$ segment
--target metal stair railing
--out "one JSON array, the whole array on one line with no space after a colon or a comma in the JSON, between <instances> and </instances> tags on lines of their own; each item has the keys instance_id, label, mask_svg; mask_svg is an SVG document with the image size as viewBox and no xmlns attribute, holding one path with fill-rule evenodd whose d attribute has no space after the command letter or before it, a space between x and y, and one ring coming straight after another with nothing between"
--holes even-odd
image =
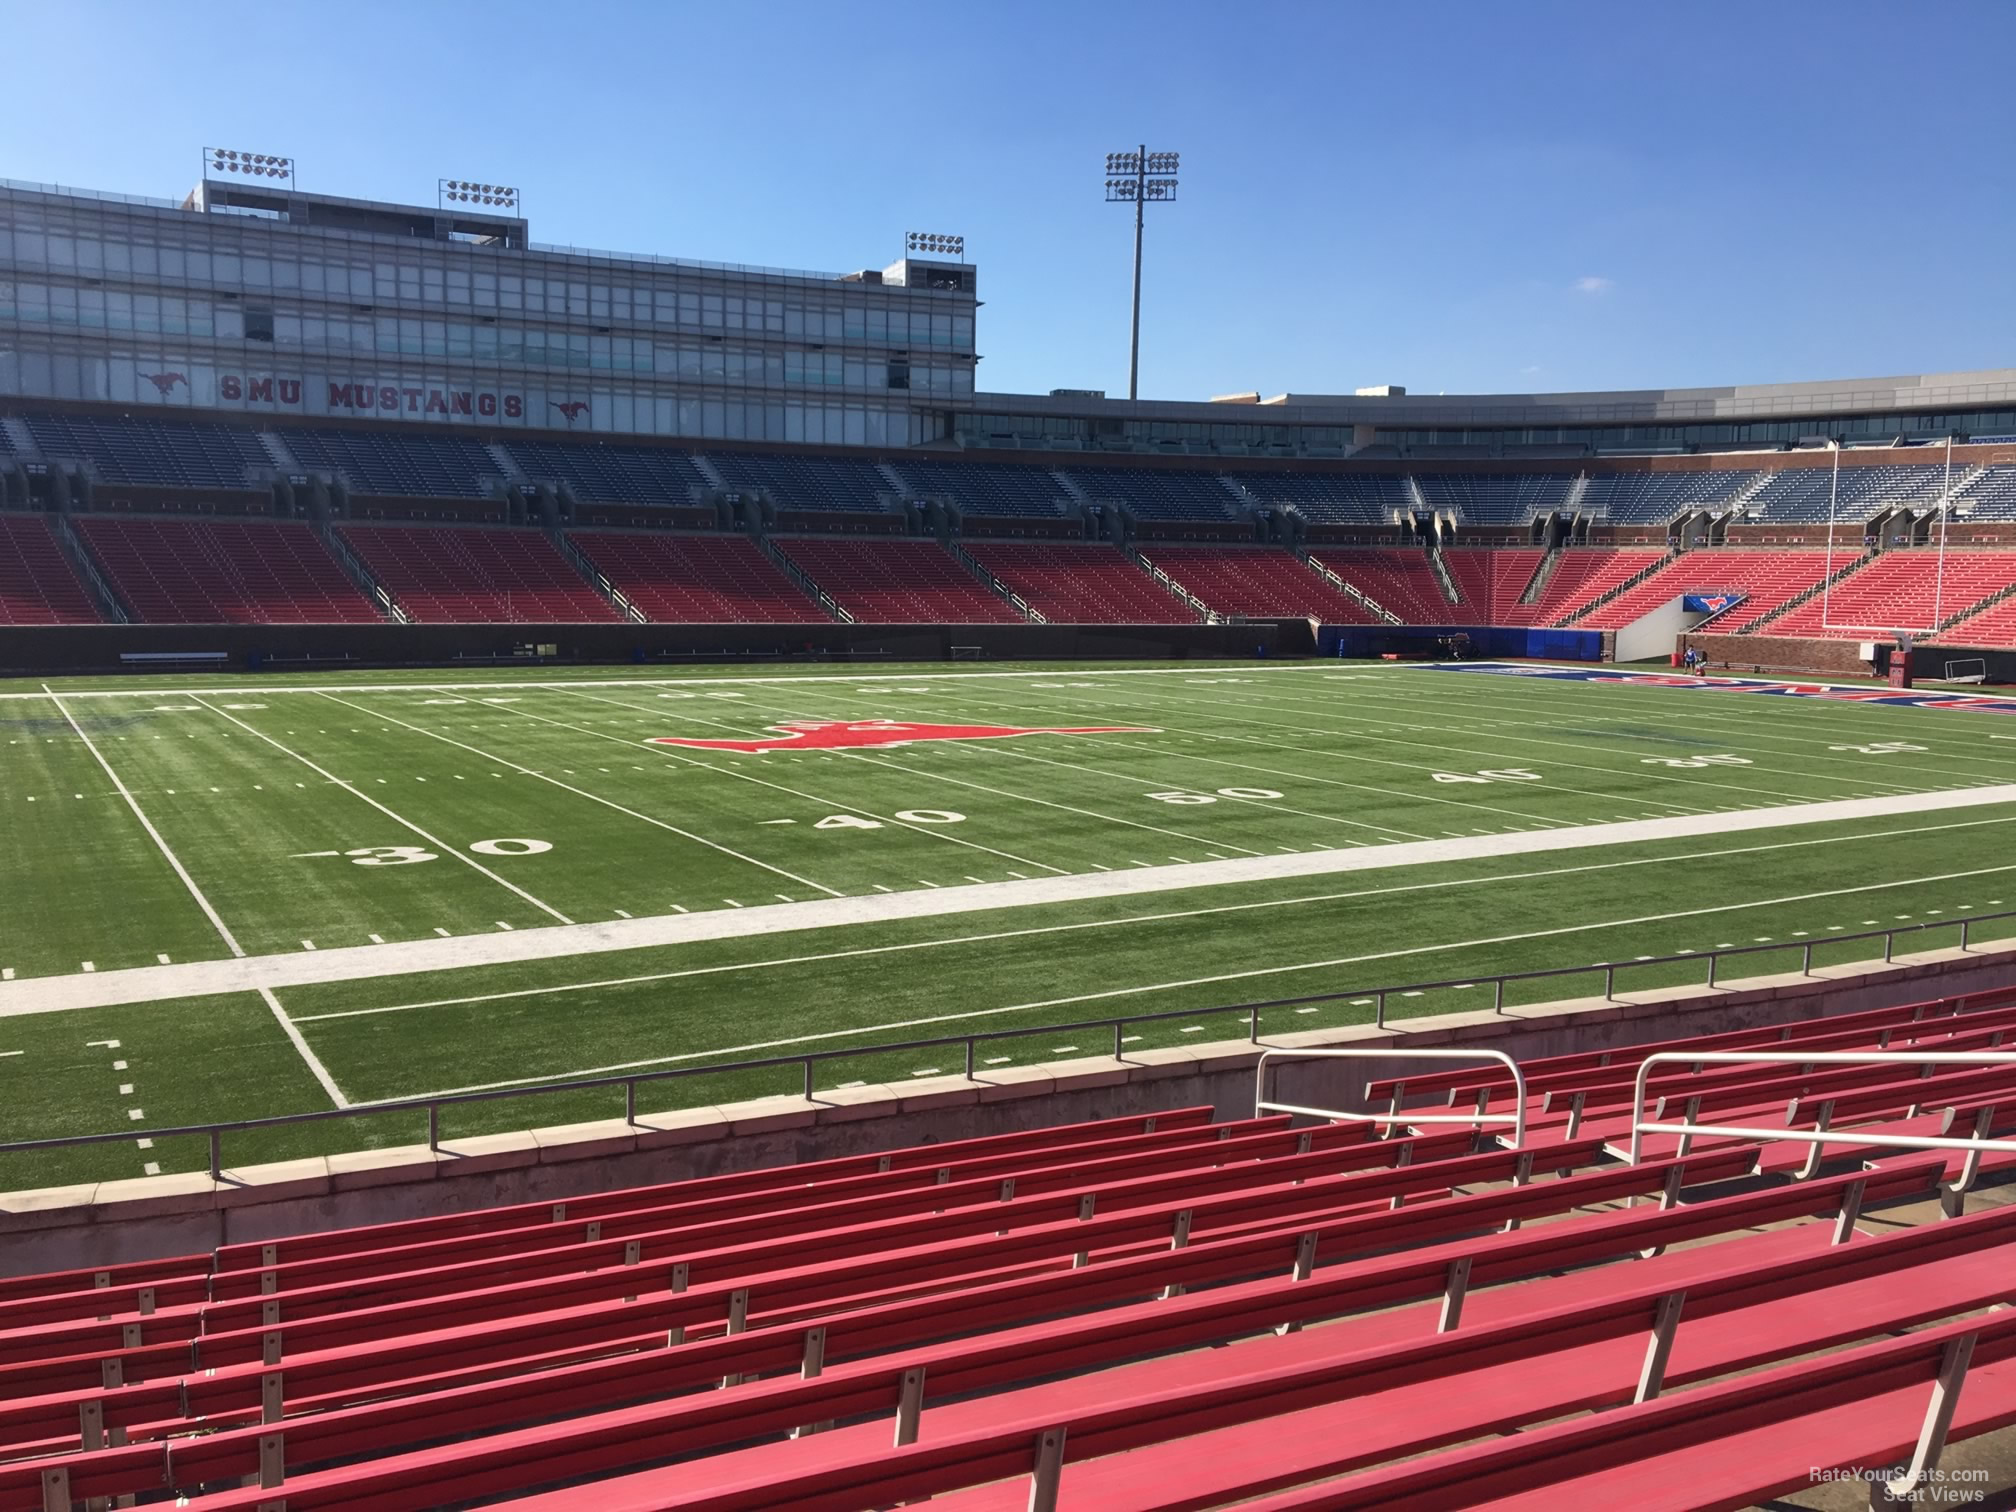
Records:
<instances>
[{"instance_id":1,"label":"metal stair railing","mask_svg":"<svg viewBox=\"0 0 2016 1512\"><path fill-rule=\"evenodd\" d=\"M1680 549L1669 549L1664 555L1629 578L1606 591L1558 622L1557 627L1566 627L1574 624L1604 605L1611 602L1642 583L1671 564L1683 554Z\"/></svg>"},{"instance_id":2,"label":"metal stair railing","mask_svg":"<svg viewBox=\"0 0 2016 1512\"><path fill-rule=\"evenodd\" d=\"M946 549L967 571L994 595L1004 600L1028 621L1037 624L1048 624L1048 620L1021 596L986 568L957 542L947 542Z\"/></svg>"},{"instance_id":3,"label":"metal stair railing","mask_svg":"<svg viewBox=\"0 0 2016 1512\"><path fill-rule=\"evenodd\" d=\"M1513 1124L1512 1149L1524 1147L1526 1118L1526 1081L1516 1061L1505 1052L1483 1049L1352 1048L1270 1049L1261 1052L1256 1067L1254 1117L1277 1112L1332 1120L1388 1124L1462 1124L1477 1129L1486 1124ZM1514 1081L1514 1112L1501 1114L1488 1113L1481 1108L1465 1113L1418 1113L1389 1109L1384 1112L1360 1112L1317 1108L1267 1100L1269 1067L1287 1059L1431 1060L1492 1061L1503 1065Z\"/></svg>"},{"instance_id":4,"label":"metal stair railing","mask_svg":"<svg viewBox=\"0 0 2016 1512\"><path fill-rule=\"evenodd\" d=\"M1137 549L1130 546L1121 548L1128 558L1158 581L1162 587L1187 604L1202 617L1202 623L1213 624L1222 622L1220 616L1200 598L1186 588Z\"/></svg>"},{"instance_id":5,"label":"metal stair railing","mask_svg":"<svg viewBox=\"0 0 2016 1512\"><path fill-rule=\"evenodd\" d=\"M1937 1065L2016 1066L2016 1051L1891 1051L1869 1052L1733 1051L1714 1052L1663 1051L1648 1056L1640 1063L1634 1082L1630 1164L1642 1164L1645 1134L1679 1135L1679 1154L1685 1154L1695 1136L1807 1143L1812 1147L1799 1178L1804 1179L1818 1170L1826 1144L1912 1151L1965 1151L1970 1157L1951 1190L1965 1192L1978 1175L1979 1158L1984 1153L2016 1152L2016 1139L1992 1139L1978 1133L1974 1136L1877 1134L1852 1127L1830 1128L1831 1101L1820 1097L1814 1130L1694 1123L1695 1102L1688 1102L1681 1120L1642 1119L1651 1068L1656 1064L1783 1064L1799 1066L1842 1065L1924 1067L1926 1075Z\"/></svg>"},{"instance_id":6,"label":"metal stair railing","mask_svg":"<svg viewBox=\"0 0 2016 1512\"><path fill-rule=\"evenodd\" d=\"M1807 590L1793 597L1737 630L1735 634L1746 635L1758 633L1766 626L1785 616L1792 610L1820 595L1875 559L1879 552L1872 548L1866 550Z\"/></svg>"},{"instance_id":7,"label":"metal stair railing","mask_svg":"<svg viewBox=\"0 0 2016 1512\"><path fill-rule=\"evenodd\" d=\"M1407 622L1334 571L1318 561L1305 550L1297 550L1293 554L1305 565L1341 592L1387 623L1401 625Z\"/></svg>"},{"instance_id":8,"label":"metal stair railing","mask_svg":"<svg viewBox=\"0 0 2016 1512\"><path fill-rule=\"evenodd\" d=\"M765 556L836 621L842 623L855 623L853 615L845 609L796 562L781 551L767 535L757 534L750 538Z\"/></svg>"},{"instance_id":9,"label":"metal stair railing","mask_svg":"<svg viewBox=\"0 0 2016 1512\"><path fill-rule=\"evenodd\" d=\"M648 623L648 616L627 597L593 562L565 530L549 527L545 532L562 556L596 593L632 623Z\"/></svg>"}]
</instances>

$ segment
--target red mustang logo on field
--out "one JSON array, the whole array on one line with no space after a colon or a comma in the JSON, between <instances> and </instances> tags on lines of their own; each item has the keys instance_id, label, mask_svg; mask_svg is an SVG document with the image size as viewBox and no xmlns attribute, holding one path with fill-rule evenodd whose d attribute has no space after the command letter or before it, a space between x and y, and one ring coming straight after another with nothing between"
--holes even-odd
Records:
<instances>
[{"instance_id":1,"label":"red mustang logo on field","mask_svg":"<svg viewBox=\"0 0 2016 1512\"><path fill-rule=\"evenodd\" d=\"M901 723L886 720L856 721L792 721L770 727L779 733L765 739L727 740L662 737L651 742L689 748L755 753L783 750L814 750L898 747L920 742L994 739L1040 734L1155 733L1146 727L1017 727L982 725L945 725Z\"/></svg>"}]
</instances>

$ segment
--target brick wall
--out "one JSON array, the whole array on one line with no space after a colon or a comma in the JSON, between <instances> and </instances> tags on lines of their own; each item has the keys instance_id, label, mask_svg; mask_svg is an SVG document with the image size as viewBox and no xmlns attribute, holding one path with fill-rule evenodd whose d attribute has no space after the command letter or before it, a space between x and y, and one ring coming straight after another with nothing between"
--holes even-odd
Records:
<instances>
[{"instance_id":1,"label":"brick wall","mask_svg":"<svg viewBox=\"0 0 2016 1512\"><path fill-rule=\"evenodd\" d=\"M1871 667L1858 658L1860 643L1855 640L1716 634L1682 635L1678 648L1696 647L1708 654L1710 671L1749 673L1799 672L1841 677L1871 677Z\"/></svg>"}]
</instances>

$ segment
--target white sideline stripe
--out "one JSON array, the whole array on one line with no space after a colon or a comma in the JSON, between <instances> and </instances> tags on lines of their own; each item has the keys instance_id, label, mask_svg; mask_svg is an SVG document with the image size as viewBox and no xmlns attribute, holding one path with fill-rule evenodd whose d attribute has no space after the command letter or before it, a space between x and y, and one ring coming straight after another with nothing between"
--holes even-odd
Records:
<instances>
[{"instance_id":1,"label":"white sideline stripe","mask_svg":"<svg viewBox=\"0 0 2016 1512\"><path fill-rule=\"evenodd\" d=\"M1434 943L1362 955L1303 962L1179 980L1134 985L1069 996L863 1026L528 1077L432 1090L410 1096L439 1096L493 1090L567 1078L603 1075L719 1057L728 1057L1011 1014L1373 962L1684 919L1970 877L2016 871L2015 865L1889 881L1838 889L1611 920L1587 921L1561 927L1461 941ZM1203 1024L1181 1028L1183 1034L1203 1032ZM1370 1005L1372 999L1355 999L1353 1005Z\"/></svg>"},{"instance_id":2,"label":"white sideline stripe","mask_svg":"<svg viewBox=\"0 0 2016 1512\"><path fill-rule=\"evenodd\" d=\"M1429 883L1402 883L1396 887L1366 887L1345 893L1301 893L1292 897L1269 897L1257 903L1226 903L1202 909L1170 909L1161 913L1130 913L1116 919L1084 919L1078 923L1043 923L1027 929L998 929L974 935L944 935L938 939L906 939L897 946L862 946L856 950L831 950L810 956L772 956L769 961L735 962L581 982L557 982L543 986L362 1008L340 1008L326 1014L303 1014L301 1022L312 1025L333 1018L374 1018L380 1014L407 1014L428 1008L468 1008L476 1004L592 992L739 972L763 972L779 966L809 966L873 956L904 956L916 950L942 950L951 946L981 946L998 941L1156 923L1324 903L1350 903L1362 897L1387 897L1453 887L1495 887L1640 867L1673 867L1692 861L1721 861L1742 855L1765 855L1771 851L1803 851L1819 845L1850 845L1870 838L1859 835L1830 835L1814 841L1775 841L1769 845L1735 845L1719 851L1696 851L1593 863L1584 867L1547 867L1538 871L1501 871L1485 877L1457 877ZM1883 836L1924 835L1996 825L2016 825L2016 813L2006 818L1973 818L1957 825L1933 825L1883 832ZM1372 1000L1364 997L1352 1006L1364 1006ZM1694 956L1692 950L1681 950L1678 956Z\"/></svg>"},{"instance_id":3,"label":"white sideline stripe","mask_svg":"<svg viewBox=\"0 0 2016 1512\"><path fill-rule=\"evenodd\" d=\"M461 850L438 839L376 800L351 783L337 777L310 759L294 751L228 712L203 702L202 697L188 695L201 707L229 721L363 801L445 854L453 857L565 925L574 923L567 916L473 859Z\"/></svg>"},{"instance_id":4,"label":"white sideline stripe","mask_svg":"<svg viewBox=\"0 0 2016 1512\"><path fill-rule=\"evenodd\" d=\"M331 694L322 694L329 700L362 713L388 720L406 729L443 742L539 779L565 791L738 860L799 882L832 896L842 896L839 891L760 861L667 822L578 788L504 757L485 752L476 747L408 722L394 715L355 704Z\"/></svg>"},{"instance_id":5,"label":"white sideline stripe","mask_svg":"<svg viewBox=\"0 0 2016 1512\"><path fill-rule=\"evenodd\" d=\"M924 882L929 892L880 893L715 911L366 946L225 961L191 962L0 984L0 1018L72 1009L470 968L574 956L1211 887L1682 839L2016 804L2016 784L1995 787L1861 799L1422 842L1343 851L1318 851L943 888Z\"/></svg>"}]
</instances>

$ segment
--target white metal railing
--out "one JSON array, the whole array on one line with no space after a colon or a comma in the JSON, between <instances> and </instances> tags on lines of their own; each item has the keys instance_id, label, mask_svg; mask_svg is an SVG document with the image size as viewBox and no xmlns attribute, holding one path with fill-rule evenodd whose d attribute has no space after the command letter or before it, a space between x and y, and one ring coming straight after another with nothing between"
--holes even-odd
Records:
<instances>
[{"instance_id":1,"label":"white metal railing","mask_svg":"<svg viewBox=\"0 0 2016 1512\"><path fill-rule=\"evenodd\" d=\"M1971 1185L1982 1153L2016 1152L2016 1139L1986 1139L1987 1118L1977 1118L1976 1136L1878 1134L1853 1128L1829 1128L1832 1101L1824 1097L1813 1099L1819 1106L1814 1129L1758 1127L1697 1123L1690 1116L1696 1103L1688 1101L1689 1115L1677 1122L1642 1118L1651 1068L1657 1064L1750 1064L1920 1066L1927 1076L1935 1065L2016 1066L2016 1051L1941 1052L1937 1051L1856 1052L1741 1051L1707 1052L1668 1051L1650 1054L1640 1064L1634 1082L1630 1160L1634 1166L1643 1160L1643 1137L1647 1134L1679 1135L1679 1153L1685 1153L1693 1137L1703 1136L1805 1143L1812 1147L1801 1177L1817 1170L1826 1144L1919 1151L1946 1150L1968 1152L1971 1157L1954 1189L1964 1191Z\"/></svg>"},{"instance_id":2,"label":"white metal railing","mask_svg":"<svg viewBox=\"0 0 2016 1512\"><path fill-rule=\"evenodd\" d=\"M1256 1063L1254 1117L1269 1112L1296 1114L1338 1121L1356 1121L1388 1124L1460 1123L1475 1128L1488 1123L1513 1124L1513 1149L1524 1147L1526 1123L1526 1084L1524 1074L1510 1055L1500 1051L1477 1049L1408 1049L1366 1048L1264 1050ZM1381 1112L1354 1112L1267 1101L1267 1086L1270 1064L1293 1058L1313 1059L1430 1060L1494 1061L1506 1068L1514 1082L1515 1110L1509 1114L1486 1113L1482 1105L1468 1113L1403 1113L1396 1108Z\"/></svg>"}]
</instances>

